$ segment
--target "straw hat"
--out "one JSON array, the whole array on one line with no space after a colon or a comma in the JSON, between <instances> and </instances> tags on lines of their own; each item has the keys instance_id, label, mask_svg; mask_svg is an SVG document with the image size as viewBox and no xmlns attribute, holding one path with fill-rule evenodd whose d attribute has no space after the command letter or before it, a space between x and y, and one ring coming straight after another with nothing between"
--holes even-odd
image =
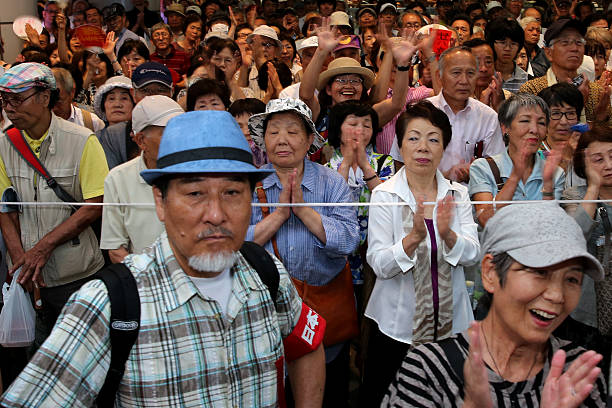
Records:
<instances>
[{"instance_id":1,"label":"straw hat","mask_svg":"<svg viewBox=\"0 0 612 408\"><path fill-rule=\"evenodd\" d=\"M320 92L324 88L332 78L339 75L352 74L356 74L362 77L364 82L364 88L367 89L371 88L374 82L375 76L373 72L370 69L362 67L355 59L347 57L335 58L328 66L328 69L320 75L317 88Z\"/></svg>"}]
</instances>

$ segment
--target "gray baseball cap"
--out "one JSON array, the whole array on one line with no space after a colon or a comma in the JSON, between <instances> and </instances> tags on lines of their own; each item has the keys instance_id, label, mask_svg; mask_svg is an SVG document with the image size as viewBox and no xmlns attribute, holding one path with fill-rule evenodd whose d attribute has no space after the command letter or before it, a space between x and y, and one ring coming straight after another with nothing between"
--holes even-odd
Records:
<instances>
[{"instance_id":1,"label":"gray baseball cap","mask_svg":"<svg viewBox=\"0 0 612 408\"><path fill-rule=\"evenodd\" d=\"M579 258L583 259L584 272L596 281L602 280L604 276L604 270L596 258L587 251L586 242L581 229L572 217L565 212L557 203L549 203L525 204L513 204L502 208L488 221L481 237L481 249L483 254L489 253L496 254L505 252L522 265L533 268L542 268L554 265L572 259Z\"/></svg>"}]
</instances>

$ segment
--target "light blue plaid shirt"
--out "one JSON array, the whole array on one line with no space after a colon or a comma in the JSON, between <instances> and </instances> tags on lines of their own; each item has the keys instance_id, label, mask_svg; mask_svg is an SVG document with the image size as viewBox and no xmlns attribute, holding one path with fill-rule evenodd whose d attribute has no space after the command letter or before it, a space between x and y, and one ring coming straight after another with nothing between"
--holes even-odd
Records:
<instances>
[{"instance_id":1,"label":"light blue plaid shirt","mask_svg":"<svg viewBox=\"0 0 612 408\"><path fill-rule=\"evenodd\" d=\"M238 263L232 268L232 290L226 316L216 301L200 293L193 282L177 264L165 233L144 254L128 256L125 262L136 278L141 302L141 325L137 341L131 351L115 402L121 407L277 407L277 370L275 364L283 354L282 339L291 333L300 316L302 303L283 266L276 262L280 277L275 310L267 288L240 254ZM110 306L106 287L99 279L85 284L67 303L51 334L24 370L0 400L2 407L91 407L102 386L110 363L110 345L109 332Z\"/></svg>"},{"instance_id":2,"label":"light blue plaid shirt","mask_svg":"<svg viewBox=\"0 0 612 408\"><path fill-rule=\"evenodd\" d=\"M321 217L326 236L325 245L311 232L292 211L290 218L277 230L276 239L281 259L291 276L313 285L322 285L327 283L340 273L347 261L347 256L356 249L360 238L357 217L357 207L330 207L312 207ZM355 198L345 180L334 170L305 159L304 164L304 172L301 184L304 202L317 203L337 203L350 202ZM277 203L283 186L275 172L262 181L268 203ZM263 219L260 207L253 207L250 226L247 233L247 240L253 240L255 225ZM268 251L273 253L271 240L264 245ZM261 168L274 168L270 163ZM252 201L258 202L256 192ZM275 211L277 207L270 207L270 212Z\"/></svg>"}]
</instances>

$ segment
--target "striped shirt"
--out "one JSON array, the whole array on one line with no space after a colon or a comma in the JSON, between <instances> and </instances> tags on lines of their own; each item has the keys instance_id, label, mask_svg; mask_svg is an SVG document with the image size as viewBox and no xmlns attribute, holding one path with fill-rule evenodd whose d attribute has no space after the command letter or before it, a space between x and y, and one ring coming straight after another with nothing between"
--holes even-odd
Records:
<instances>
[{"instance_id":1,"label":"striped shirt","mask_svg":"<svg viewBox=\"0 0 612 408\"><path fill-rule=\"evenodd\" d=\"M312 285L324 285L338 275L346 264L347 258L357 247L360 239L356 207L346 207L312 207L320 215L326 237L326 244L322 243L292 211L288 220L277 230L276 239L281 259L291 276ZM301 183L304 202L319 203L334 203L351 202L354 197L347 183L339 173L331 169L305 159L304 164L304 171ZM276 173L262 180L268 203L278 203L282 185ZM259 206L252 209L251 224L248 229L246 239L252 241L256 224L263 219ZM270 240L264 247L270 252L274 251ZM270 163L261 168L274 168ZM252 201L258 202L256 192ZM277 207L270 207L272 213Z\"/></svg>"},{"instance_id":2,"label":"striped shirt","mask_svg":"<svg viewBox=\"0 0 612 408\"><path fill-rule=\"evenodd\" d=\"M151 61L158 62L175 71L181 76L186 75L188 70L190 66L190 59L186 53L171 46L169 55L163 56L156 52L150 55Z\"/></svg>"},{"instance_id":3,"label":"striped shirt","mask_svg":"<svg viewBox=\"0 0 612 408\"><path fill-rule=\"evenodd\" d=\"M277 370L275 364L283 354L282 339L290 334L299 319L302 303L283 266L276 262L280 277L275 310L268 291L253 268L241 257L232 269L232 291L225 315L218 303L198 290L191 278L178 266L165 232L143 254L127 256L125 262L136 278L141 304L141 325L136 343L132 349L119 388L116 401L118 407L277 407ZM106 287L99 279L87 283L68 301L51 334L24 370L0 400L2 407L91 407L102 386L110 363L110 347L109 332L110 306Z\"/></svg>"},{"instance_id":4,"label":"striped shirt","mask_svg":"<svg viewBox=\"0 0 612 408\"><path fill-rule=\"evenodd\" d=\"M467 357L469 346L468 340L464 334L459 334L448 339L455 347L449 347L447 343L443 348L439 342L420 345L409 352L404 359L395 379L384 397L381 407L438 407L442 408L461 407L464 399L463 381L459 379L452 364L446 356L445 351L454 350L461 353L461 358L456 360L462 364ZM487 367L491 397L494 407L502 408L509 407L539 407L544 383L550 369L550 362L557 349L563 349L566 353L565 371L584 350L573 343L550 336L548 357L541 371L528 380L515 383L505 381L491 369ZM583 407L605 407L606 385L602 374L600 374L589 397L583 403Z\"/></svg>"}]
</instances>

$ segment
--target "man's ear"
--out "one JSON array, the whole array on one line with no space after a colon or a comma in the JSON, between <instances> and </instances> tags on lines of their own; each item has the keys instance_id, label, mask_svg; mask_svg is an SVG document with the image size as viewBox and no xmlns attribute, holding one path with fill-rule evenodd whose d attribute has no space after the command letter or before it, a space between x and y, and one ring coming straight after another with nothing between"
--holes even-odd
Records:
<instances>
[{"instance_id":1,"label":"man's ear","mask_svg":"<svg viewBox=\"0 0 612 408\"><path fill-rule=\"evenodd\" d=\"M138 146L141 151L145 150L144 149L144 136L145 138L144 132L141 131L136 133L132 132L132 138L134 141Z\"/></svg>"},{"instance_id":2,"label":"man's ear","mask_svg":"<svg viewBox=\"0 0 612 408\"><path fill-rule=\"evenodd\" d=\"M160 189L156 186L152 186L154 187L152 189L154 198L157 216L162 223L165 221L165 201L163 197L162 198L162 193Z\"/></svg>"},{"instance_id":3,"label":"man's ear","mask_svg":"<svg viewBox=\"0 0 612 408\"><path fill-rule=\"evenodd\" d=\"M488 292L494 294L496 290L500 287L500 280L494 265L493 260L493 255L488 253L484 255L481 264L481 276L484 289Z\"/></svg>"},{"instance_id":4,"label":"man's ear","mask_svg":"<svg viewBox=\"0 0 612 408\"><path fill-rule=\"evenodd\" d=\"M552 47L544 47L543 49L546 57L547 57L549 61L552 61Z\"/></svg>"}]
</instances>

